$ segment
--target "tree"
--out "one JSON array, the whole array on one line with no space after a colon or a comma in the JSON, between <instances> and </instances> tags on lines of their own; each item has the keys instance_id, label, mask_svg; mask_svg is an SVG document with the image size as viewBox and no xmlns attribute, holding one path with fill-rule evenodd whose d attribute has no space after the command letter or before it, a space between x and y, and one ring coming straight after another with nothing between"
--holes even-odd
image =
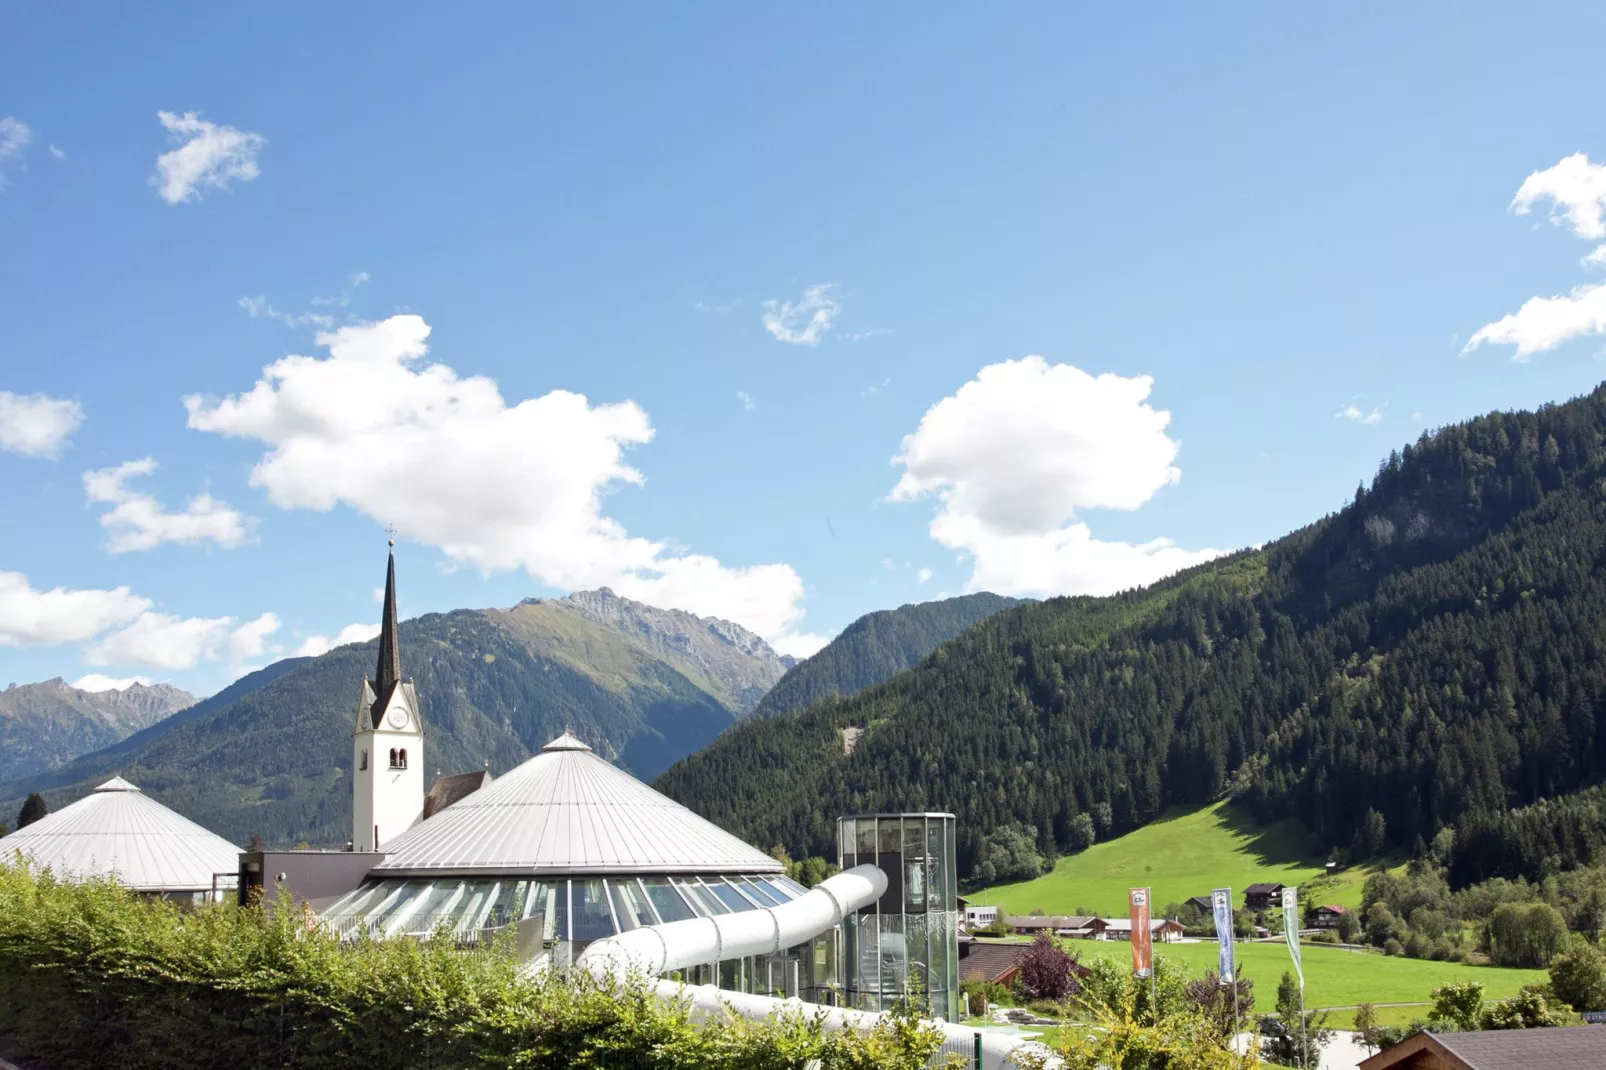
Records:
<instances>
[{"instance_id":1,"label":"tree","mask_svg":"<svg viewBox=\"0 0 1606 1070\"><path fill-rule=\"evenodd\" d=\"M20 810L17 821L17 829L20 830L48 815L48 807L43 797L37 793L32 793L27 797Z\"/></svg>"},{"instance_id":2,"label":"tree","mask_svg":"<svg viewBox=\"0 0 1606 1070\"><path fill-rule=\"evenodd\" d=\"M1184 987L1184 994L1187 1000L1196 1006L1206 1019L1212 1022L1223 1035L1231 1034L1235 1022L1250 1021L1254 1005L1253 980L1239 975L1233 985L1224 985L1216 971L1207 969L1203 977L1188 982ZM1236 1006L1233 997L1234 986L1237 991Z\"/></svg>"},{"instance_id":3,"label":"tree","mask_svg":"<svg viewBox=\"0 0 1606 1070\"><path fill-rule=\"evenodd\" d=\"M839 866L819 856L811 856L800 860L795 860L788 864L787 871L788 876L806 888L812 888L839 871Z\"/></svg>"},{"instance_id":4,"label":"tree","mask_svg":"<svg viewBox=\"0 0 1606 1070\"><path fill-rule=\"evenodd\" d=\"M1381 854L1387 847L1387 828L1384 816L1374 808L1368 808L1356 833L1355 844L1356 853L1361 857L1372 857Z\"/></svg>"},{"instance_id":5,"label":"tree","mask_svg":"<svg viewBox=\"0 0 1606 1070\"><path fill-rule=\"evenodd\" d=\"M10 831L8 827L4 822L0 822L0 838L4 838Z\"/></svg>"},{"instance_id":6,"label":"tree","mask_svg":"<svg viewBox=\"0 0 1606 1070\"><path fill-rule=\"evenodd\" d=\"M1525 904L1505 903L1496 907L1484 929L1492 960L1498 965L1518 967L1546 968L1552 959L1566 948L1569 939L1565 921L1555 908L1544 902Z\"/></svg>"},{"instance_id":7,"label":"tree","mask_svg":"<svg viewBox=\"0 0 1606 1070\"><path fill-rule=\"evenodd\" d=\"M266 850L265 844L261 836L254 832L249 835L247 847L248 852L256 853L260 853Z\"/></svg>"},{"instance_id":8,"label":"tree","mask_svg":"<svg viewBox=\"0 0 1606 1070\"><path fill-rule=\"evenodd\" d=\"M1378 1026L1375 1007L1370 1003L1361 1003L1356 1006L1354 1014L1354 1025L1360 1041L1370 1055L1379 1047Z\"/></svg>"},{"instance_id":9,"label":"tree","mask_svg":"<svg viewBox=\"0 0 1606 1070\"><path fill-rule=\"evenodd\" d=\"M1091 846L1096 842L1097 834L1092 817L1085 812L1079 812L1069 821L1067 847L1071 851L1079 851Z\"/></svg>"},{"instance_id":10,"label":"tree","mask_svg":"<svg viewBox=\"0 0 1606 1070\"><path fill-rule=\"evenodd\" d=\"M999 829L986 840L974 872L975 880L982 885L1027 880L1041 875L1046 869L1045 862L1036 845L1037 831L1032 827L1015 823Z\"/></svg>"},{"instance_id":11,"label":"tree","mask_svg":"<svg viewBox=\"0 0 1606 1070\"><path fill-rule=\"evenodd\" d=\"M1353 943L1360 931L1360 924L1358 919L1352 911L1347 910L1338 916L1337 929L1340 940L1345 943Z\"/></svg>"},{"instance_id":12,"label":"tree","mask_svg":"<svg viewBox=\"0 0 1606 1070\"><path fill-rule=\"evenodd\" d=\"M1450 1024L1456 1031L1476 1031L1481 1027L1484 987L1479 981L1447 984L1431 991L1430 996L1433 1002L1431 1014L1432 1020Z\"/></svg>"},{"instance_id":13,"label":"tree","mask_svg":"<svg viewBox=\"0 0 1606 1070\"><path fill-rule=\"evenodd\" d=\"M1540 985L1524 985L1517 996L1484 1009L1480 1021L1481 1028L1488 1030L1521 1029L1558 1026L1562 1024L1562 1018Z\"/></svg>"},{"instance_id":14,"label":"tree","mask_svg":"<svg viewBox=\"0 0 1606 1070\"><path fill-rule=\"evenodd\" d=\"M1553 959L1549 966L1550 986L1555 996L1578 1012L1606 1010L1606 952L1576 936L1567 950Z\"/></svg>"},{"instance_id":15,"label":"tree","mask_svg":"<svg viewBox=\"0 0 1606 1070\"><path fill-rule=\"evenodd\" d=\"M1331 1040L1332 1030L1326 1028L1326 1012L1301 1012L1301 998L1298 983L1291 972L1285 971L1280 979L1277 1002L1277 1014L1264 1016L1260 1020L1263 1052L1279 1064L1313 1068L1320 1064L1320 1050Z\"/></svg>"},{"instance_id":16,"label":"tree","mask_svg":"<svg viewBox=\"0 0 1606 1070\"><path fill-rule=\"evenodd\" d=\"M1052 936L1046 933L1039 933L1033 943L1021 957L1019 965L1019 978L1024 995L1031 1000L1045 999L1061 1001L1081 991L1074 975L1075 960L1058 945Z\"/></svg>"}]
</instances>

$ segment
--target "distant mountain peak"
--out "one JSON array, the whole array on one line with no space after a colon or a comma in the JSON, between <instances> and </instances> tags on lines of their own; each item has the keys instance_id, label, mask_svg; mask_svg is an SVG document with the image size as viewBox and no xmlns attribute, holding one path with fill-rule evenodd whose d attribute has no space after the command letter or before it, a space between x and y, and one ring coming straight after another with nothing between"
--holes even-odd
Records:
<instances>
[{"instance_id":1,"label":"distant mountain peak","mask_svg":"<svg viewBox=\"0 0 1606 1070\"><path fill-rule=\"evenodd\" d=\"M124 689L92 692L76 688L61 677L40 682L10 686L0 693L0 779L32 773L59 766L79 755L111 745L194 704L196 697L167 683L133 684Z\"/></svg>"}]
</instances>

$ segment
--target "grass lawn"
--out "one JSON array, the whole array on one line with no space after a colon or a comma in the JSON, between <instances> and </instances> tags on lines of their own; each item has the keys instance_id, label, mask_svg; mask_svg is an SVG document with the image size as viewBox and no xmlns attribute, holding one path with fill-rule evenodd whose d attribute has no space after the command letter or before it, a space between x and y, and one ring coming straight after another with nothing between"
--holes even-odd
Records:
<instances>
[{"instance_id":1,"label":"grass lawn","mask_svg":"<svg viewBox=\"0 0 1606 1070\"><path fill-rule=\"evenodd\" d=\"M1327 947L1305 945L1303 953L1307 1008L1350 1006L1360 1003L1428 1003L1430 990L1450 982L1477 981L1483 984L1487 999L1512 997L1522 985L1548 981L1546 971L1467 965L1352 952ZM1288 952L1284 944L1235 944L1235 953L1241 976L1254 980L1258 1010L1273 1010L1277 985L1284 970L1292 970ZM1156 947L1157 956L1182 962L1193 977L1216 966L1216 944L1202 942L1195 944L1170 944ZM1068 946L1085 960L1108 956L1129 964L1131 948L1124 942L1072 941ZM1426 1007L1404 1008L1400 1023L1426 1015ZM1349 1025L1351 1015L1334 1013L1332 1025ZM1384 1023L1393 1024L1396 1016L1391 1014Z\"/></svg>"},{"instance_id":2,"label":"grass lawn","mask_svg":"<svg viewBox=\"0 0 1606 1070\"><path fill-rule=\"evenodd\" d=\"M1252 882L1276 882L1313 886L1319 901L1358 908L1362 885L1373 867L1354 867L1327 880L1323 871L1326 855L1310 855L1305 827L1292 817L1267 826L1256 823L1240 807L1224 802L1205 807L1173 809L1143 828L1060 860L1050 873L1030 881L993 887L966 896L971 902L997 905L1007 914L1026 914L1037 908L1051 914L1071 914L1084 905L1106 916L1125 916L1127 889L1149 885L1156 913L1169 904L1222 887L1234 888L1236 905L1241 905L1241 890Z\"/></svg>"}]
</instances>

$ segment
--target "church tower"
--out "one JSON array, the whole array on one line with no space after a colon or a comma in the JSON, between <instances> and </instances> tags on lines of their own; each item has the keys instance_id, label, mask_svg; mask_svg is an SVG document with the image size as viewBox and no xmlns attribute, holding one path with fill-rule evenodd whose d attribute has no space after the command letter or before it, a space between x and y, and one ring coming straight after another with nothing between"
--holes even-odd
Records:
<instances>
[{"instance_id":1,"label":"church tower","mask_svg":"<svg viewBox=\"0 0 1606 1070\"><path fill-rule=\"evenodd\" d=\"M391 541L375 679L363 681L353 734L353 851L376 851L421 819L424 800L424 737L414 683L401 679L393 542Z\"/></svg>"}]
</instances>

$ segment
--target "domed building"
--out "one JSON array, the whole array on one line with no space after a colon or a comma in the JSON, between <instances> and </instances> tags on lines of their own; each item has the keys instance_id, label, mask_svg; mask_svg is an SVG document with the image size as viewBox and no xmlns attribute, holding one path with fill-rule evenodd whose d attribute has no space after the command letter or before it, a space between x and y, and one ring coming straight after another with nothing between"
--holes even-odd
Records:
<instances>
[{"instance_id":1,"label":"domed building","mask_svg":"<svg viewBox=\"0 0 1606 1070\"><path fill-rule=\"evenodd\" d=\"M60 879L114 878L133 891L184 901L203 901L216 898L220 888L233 888L239 848L145 795L137 786L118 776L94 789L89 795L0 839L0 857L9 861L19 856L35 870L48 869Z\"/></svg>"}]
</instances>

